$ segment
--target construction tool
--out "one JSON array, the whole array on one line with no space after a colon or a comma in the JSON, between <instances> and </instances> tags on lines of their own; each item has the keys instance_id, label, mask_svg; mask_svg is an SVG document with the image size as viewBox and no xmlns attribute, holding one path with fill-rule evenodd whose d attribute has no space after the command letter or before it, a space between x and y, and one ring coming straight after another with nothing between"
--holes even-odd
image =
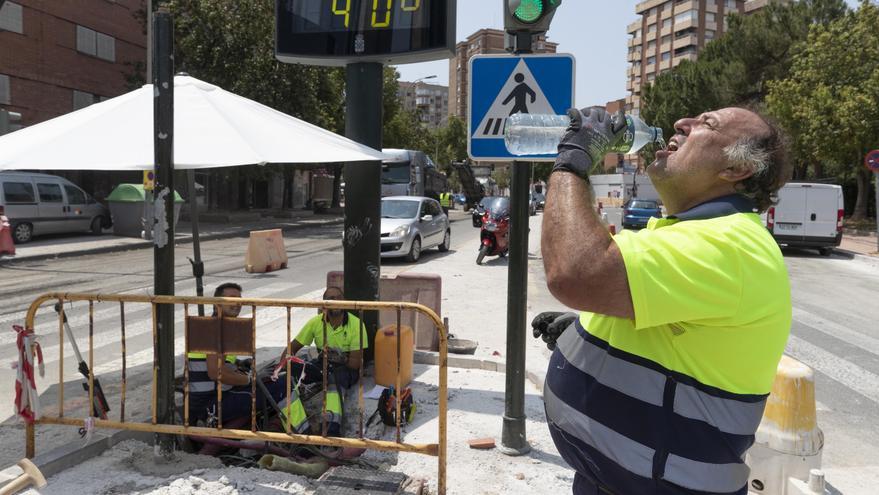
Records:
<instances>
[{"instance_id":1,"label":"construction tool","mask_svg":"<svg viewBox=\"0 0 879 495\"><path fill-rule=\"evenodd\" d=\"M17 464L24 471L21 475L0 488L0 495L11 495L23 490L31 485L38 489L45 487L47 485L47 481L37 466L27 459L22 459Z\"/></svg>"},{"instance_id":2,"label":"construction tool","mask_svg":"<svg viewBox=\"0 0 879 495\"><path fill-rule=\"evenodd\" d=\"M83 375L84 379L82 385L84 390L89 393L89 377L90 373L89 368L82 356L75 340L74 335L68 323L66 313L62 311L61 303L56 303L54 307L55 311L61 314L65 331L78 361L78 371ZM101 419L107 419L110 408L98 379L94 376L94 392L93 390L94 413ZM80 435L84 434L84 430L80 429Z\"/></svg>"}]
</instances>

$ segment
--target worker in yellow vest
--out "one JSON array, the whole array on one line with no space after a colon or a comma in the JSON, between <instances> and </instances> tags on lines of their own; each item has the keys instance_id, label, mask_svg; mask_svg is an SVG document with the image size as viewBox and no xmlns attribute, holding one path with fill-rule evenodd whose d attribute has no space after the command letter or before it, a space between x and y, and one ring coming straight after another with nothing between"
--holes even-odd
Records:
<instances>
[{"instance_id":1,"label":"worker in yellow vest","mask_svg":"<svg viewBox=\"0 0 879 495\"><path fill-rule=\"evenodd\" d=\"M452 206L452 197L451 193L447 192L440 193L440 205L443 211L447 216Z\"/></svg>"},{"instance_id":2,"label":"worker in yellow vest","mask_svg":"<svg viewBox=\"0 0 879 495\"><path fill-rule=\"evenodd\" d=\"M589 171L628 136L622 114L614 119L601 107L570 111L571 121L550 176L541 241L548 288L562 304L582 312L578 315L541 314L534 322L535 333L553 348L543 392L548 427L560 454L574 470L573 494L705 495L709 494L748 495L749 468L743 460L754 439L790 331L792 311L788 274L781 251L758 215L774 204L776 193L791 175L782 132L762 116L743 108L725 108L675 122L675 134L646 169L669 214L664 218L651 218L644 230L610 235L594 208Z\"/></svg>"},{"instance_id":3,"label":"worker in yellow vest","mask_svg":"<svg viewBox=\"0 0 879 495\"><path fill-rule=\"evenodd\" d=\"M247 367L247 361L239 363L235 355L225 355L220 376L216 355L190 352L188 356L190 407L193 421L203 420L210 426L217 414L217 384L222 378L222 411L224 423L232 419L250 416L252 407L252 392L251 381L254 374ZM242 293L241 285L231 282L220 284L214 291L214 297L240 298ZM235 318L240 314L241 305L215 305L212 317ZM269 392L276 401L284 397L284 381L265 383ZM257 410L262 410L265 399L259 387L257 393Z\"/></svg>"},{"instance_id":4,"label":"worker in yellow vest","mask_svg":"<svg viewBox=\"0 0 879 495\"><path fill-rule=\"evenodd\" d=\"M368 347L366 331L359 318L347 311L340 309L326 309L308 321L290 344L291 355L295 356L303 347L314 344L320 355L317 360L305 363L297 362L292 363L292 377L298 381L301 377L303 383L318 383L322 382L323 356L324 348L327 348L328 372L326 398L327 422L327 436L341 436L342 417L343 413L342 397L346 391L357 383L364 350ZM309 426L305 409L298 395L291 394L289 404L284 397L280 405L290 423L291 429L298 433L309 433ZM343 300L343 293L340 288L331 286L324 291L323 300ZM281 356L282 363L286 356L286 348ZM324 340L326 335L326 347Z\"/></svg>"}]
</instances>

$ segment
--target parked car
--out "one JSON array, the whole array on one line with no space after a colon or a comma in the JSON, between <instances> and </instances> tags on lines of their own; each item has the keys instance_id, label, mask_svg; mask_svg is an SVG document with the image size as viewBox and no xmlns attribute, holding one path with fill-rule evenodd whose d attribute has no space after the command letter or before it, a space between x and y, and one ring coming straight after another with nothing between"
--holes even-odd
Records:
<instances>
[{"instance_id":1,"label":"parked car","mask_svg":"<svg viewBox=\"0 0 879 495\"><path fill-rule=\"evenodd\" d=\"M657 201L633 198L625 203L623 211L622 225L624 229L637 229L645 227L651 217L662 218L662 213Z\"/></svg>"},{"instance_id":2,"label":"parked car","mask_svg":"<svg viewBox=\"0 0 879 495\"><path fill-rule=\"evenodd\" d=\"M466 196L460 193L458 194L453 195L454 202L461 205L466 205L467 201Z\"/></svg>"},{"instance_id":3,"label":"parked car","mask_svg":"<svg viewBox=\"0 0 879 495\"><path fill-rule=\"evenodd\" d=\"M539 202L536 196L536 193L530 193L529 208L529 216L533 216L537 214Z\"/></svg>"},{"instance_id":4,"label":"parked car","mask_svg":"<svg viewBox=\"0 0 879 495\"><path fill-rule=\"evenodd\" d=\"M419 259L423 250L438 247L441 252L448 251L450 246L450 227L448 218L443 212L438 201L431 198L410 196L390 196L381 199L381 257L404 257L412 263Z\"/></svg>"},{"instance_id":5,"label":"parked car","mask_svg":"<svg viewBox=\"0 0 879 495\"><path fill-rule=\"evenodd\" d=\"M537 210L543 210L545 206L545 201L546 199L544 194L542 193L532 193L532 194L536 201L537 205Z\"/></svg>"},{"instance_id":6,"label":"parked car","mask_svg":"<svg viewBox=\"0 0 879 495\"><path fill-rule=\"evenodd\" d=\"M780 245L795 247L817 248L822 256L831 256L834 247L840 246L842 235L844 214L843 191L840 185L813 183L788 183L778 191L778 203L767 211L765 216L767 228Z\"/></svg>"},{"instance_id":7,"label":"parked car","mask_svg":"<svg viewBox=\"0 0 879 495\"><path fill-rule=\"evenodd\" d=\"M16 243L27 243L36 235L59 233L84 232L88 231L96 235L102 234L102 230L111 226L111 217L108 208L97 201L73 183L62 177L45 174L25 172L0 172L0 206L3 206L11 224L13 238Z\"/></svg>"}]
</instances>

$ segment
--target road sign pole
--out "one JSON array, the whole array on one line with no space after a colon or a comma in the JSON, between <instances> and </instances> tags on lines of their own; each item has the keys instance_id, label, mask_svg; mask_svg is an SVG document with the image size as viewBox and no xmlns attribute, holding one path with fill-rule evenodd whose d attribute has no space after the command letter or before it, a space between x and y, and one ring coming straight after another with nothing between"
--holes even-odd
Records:
<instances>
[{"instance_id":1,"label":"road sign pole","mask_svg":"<svg viewBox=\"0 0 879 495\"><path fill-rule=\"evenodd\" d=\"M525 422L524 399L526 341L526 321L528 274L529 204L530 200L529 182L531 163L514 160L511 164L511 223L508 277L507 320L507 339L505 405L500 451L508 455L524 455L532 449L527 440ZM517 37L517 54L531 53L531 34Z\"/></svg>"},{"instance_id":2,"label":"road sign pole","mask_svg":"<svg viewBox=\"0 0 879 495\"><path fill-rule=\"evenodd\" d=\"M867 153L864 159L864 164L867 169L874 173L875 181L875 204L877 231L877 251L879 251L879 149L875 149Z\"/></svg>"},{"instance_id":3,"label":"road sign pole","mask_svg":"<svg viewBox=\"0 0 879 495\"><path fill-rule=\"evenodd\" d=\"M347 300L379 301L380 253L380 225L381 161L346 164L344 170L346 186L344 232L344 293ZM346 68L346 137L375 149L382 149L382 105L383 65L378 63L351 63ZM367 360L372 358L374 346L374 337L378 324L377 312L365 312L364 317L369 343L366 353Z\"/></svg>"},{"instance_id":4,"label":"road sign pole","mask_svg":"<svg viewBox=\"0 0 879 495\"><path fill-rule=\"evenodd\" d=\"M174 116L173 49L173 24L170 11L163 6L154 16L154 54L153 78L156 97L154 101L154 150L156 174L154 192L155 210L161 211L160 201L164 206L164 218L156 218L158 227L154 235L154 294L159 295L174 295L174 238L173 211L174 205L173 160ZM174 305L163 304L156 307L157 335L155 354L157 362L156 403L157 422L161 424L174 424ZM163 453L168 454L174 449L174 437L170 435L158 435L158 443Z\"/></svg>"}]
</instances>

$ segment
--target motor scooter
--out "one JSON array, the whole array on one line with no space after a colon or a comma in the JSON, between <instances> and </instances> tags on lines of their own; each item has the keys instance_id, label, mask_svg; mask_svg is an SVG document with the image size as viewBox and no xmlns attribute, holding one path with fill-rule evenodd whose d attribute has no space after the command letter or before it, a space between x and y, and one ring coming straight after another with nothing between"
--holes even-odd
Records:
<instances>
[{"instance_id":1,"label":"motor scooter","mask_svg":"<svg viewBox=\"0 0 879 495\"><path fill-rule=\"evenodd\" d=\"M507 255L509 247L508 238L510 220L509 211L505 210L498 211L486 210L482 216L480 237L481 243L476 262L480 266L485 256L498 256L503 257Z\"/></svg>"}]
</instances>

